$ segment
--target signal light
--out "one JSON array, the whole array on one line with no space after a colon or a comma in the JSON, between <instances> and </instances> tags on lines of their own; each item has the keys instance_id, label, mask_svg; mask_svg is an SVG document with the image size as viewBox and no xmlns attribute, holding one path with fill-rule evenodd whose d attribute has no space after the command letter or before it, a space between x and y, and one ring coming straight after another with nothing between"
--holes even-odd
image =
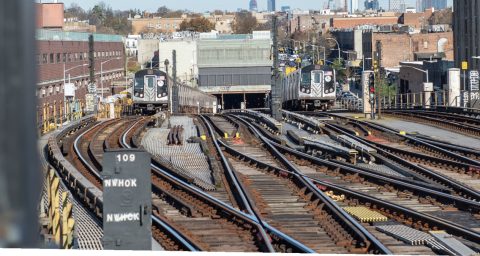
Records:
<instances>
[{"instance_id":1,"label":"signal light","mask_svg":"<svg viewBox=\"0 0 480 256\"><path fill-rule=\"evenodd\" d=\"M369 92L372 94L376 93L375 92L375 81L374 83L375 78L373 73L372 72L369 76Z\"/></svg>"}]
</instances>

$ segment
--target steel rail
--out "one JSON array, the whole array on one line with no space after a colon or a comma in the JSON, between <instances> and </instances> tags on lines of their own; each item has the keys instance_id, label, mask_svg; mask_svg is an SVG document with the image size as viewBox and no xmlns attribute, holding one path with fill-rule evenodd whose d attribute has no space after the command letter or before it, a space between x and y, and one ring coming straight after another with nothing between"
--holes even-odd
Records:
<instances>
[{"instance_id":1,"label":"steel rail","mask_svg":"<svg viewBox=\"0 0 480 256\"><path fill-rule=\"evenodd\" d=\"M156 174L174 181L183 188L195 194L214 205L233 215L243 219L246 219L255 224L263 226L266 229L272 234L282 239L291 246L296 252L305 253L316 253L311 249L309 248L282 232L275 229L260 219L237 209L227 204L208 194L196 187L188 183L172 174L172 170L165 170L152 162L150 165L152 169ZM132 126L122 137L122 142L125 148L133 148L126 140L127 134L130 133L133 128Z\"/></svg>"},{"instance_id":2,"label":"steel rail","mask_svg":"<svg viewBox=\"0 0 480 256\"><path fill-rule=\"evenodd\" d=\"M400 158L396 156L391 153L384 150L361 138L347 134L345 135L359 142L367 145L375 149L380 153L394 159L399 163L410 168L414 169L414 171L419 172L424 175L428 175L430 179L431 178L441 183L446 184L456 190L456 192L459 192L472 198L476 201L480 201L480 192L477 191L469 187L459 183L452 179L446 176L433 171L414 164ZM337 132L342 131L335 127L328 124L326 124L326 127L336 130Z\"/></svg>"},{"instance_id":3,"label":"steel rail","mask_svg":"<svg viewBox=\"0 0 480 256\"><path fill-rule=\"evenodd\" d=\"M167 232L172 236L186 248L191 251L198 251L195 246L190 243L186 238L184 238L182 234L171 227L166 223L152 215L153 224L157 224L162 227L164 227ZM102 177L98 173L96 169L91 166L81 153L78 147L78 143L82 137L92 129L96 127L105 123L106 121L96 124L96 125L88 130L84 132L79 136L77 138L74 143L75 151L78 157L87 168L101 181L103 181ZM99 198L99 201L103 204L103 200ZM129 130L134 127L132 126Z\"/></svg>"},{"instance_id":4,"label":"steel rail","mask_svg":"<svg viewBox=\"0 0 480 256\"><path fill-rule=\"evenodd\" d=\"M411 215L423 220L427 220L441 227L448 228L448 230L453 231L458 235L469 237L471 241L476 242L480 241L480 233L469 229L464 228L458 224L447 221L435 216L429 215L380 199L340 186L314 178L312 178L307 175L295 173L295 172L270 165L269 163L265 163L254 158L248 156L230 147L224 143L221 144L229 151L234 152L251 162L256 164L260 167L265 169L272 170L277 173L282 174L288 174L298 176L302 176L305 178L309 179L313 182L322 186L329 187L341 192L367 201L368 202L373 202L381 206L385 206L392 209L408 213ZM272 142L276 147L284 147L277 144ZM463 198L459 198L457 199L463 200Z\"/></svg>"},{"instance_id":5,"label":"steel rail","mask_svg":"<svg viewBox=\"0 0 480 256\"><path fill-rule=\"evenodd\" d=\"M269 140L262 135L257 129L240 117L237 118L253 131L256 136L262 140L272 154L280 160L287 168L295 173L300 175L300 181L314 193L318 199L324 202L326 207L342 221L350 230L356 238L359 243L363 242L372 246L383 254L392 254L392 252L360 224L350 215L347 213L340 207L329 197L319 190L318 187L313 184L311 180L305 178L300 170L292 164L271 144Z\"/></svg>"}]
</instances>

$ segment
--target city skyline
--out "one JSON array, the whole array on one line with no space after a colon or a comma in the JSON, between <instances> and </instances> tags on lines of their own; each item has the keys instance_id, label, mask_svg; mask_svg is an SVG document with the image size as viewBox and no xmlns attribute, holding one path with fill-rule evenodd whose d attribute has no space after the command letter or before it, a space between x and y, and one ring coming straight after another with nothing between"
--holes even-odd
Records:
<instances>
[{"instance_id":1,"label":"city skyline","mask_svg":"<svg viewBox=\"0 0 480 256\"><path fill-rule=\"evenodd\" d=\"M117 0L115 1L102 1L114 9L126 10L131 9L138 9L150 11L156 11L159 7L164 5L172 9L187 9L191 11L198 12L212 11L217 9L222 10L234 11L240 8L249 10L249 0L232 0L219 2L216 0L202 0L201 2L193 0L183 0L159 2L156 0L137 0L133 6L132 2L127 0ZM276 7L278 11L283 6L290 6L292 10L293 8L319 10L323 8L327 0L316 1L308 0L276 0ZM73 2L85 9L91 9L96 3L102 2L99 0L84 0L80 1L74 0L64 0L65 6L69 7ZM267 10L267 4L268 0L257 0L259 11ZM416 7L416 0L405 0L407 7ZM388 0L379 0L381 8L388 9ZM359 2L358 6L362 9L364 0L358 0ZM447 1L448 6L452 6L452 0ZM49 0L44 0L41 2L52 2Z\"/></svg>"}]
</instances>

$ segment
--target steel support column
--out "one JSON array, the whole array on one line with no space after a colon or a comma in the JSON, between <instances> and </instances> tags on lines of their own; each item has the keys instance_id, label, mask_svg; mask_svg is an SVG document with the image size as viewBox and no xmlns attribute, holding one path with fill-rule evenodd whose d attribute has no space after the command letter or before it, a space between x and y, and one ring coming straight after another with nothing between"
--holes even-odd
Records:
<instances>
[{"instance_id":1,"label":"steel support column","mask_svg":"<svg viewBox=\"0 0 480 256\"><path fill-rule=\"evenodd\" d=\"M40 190L41 173L38 160L35 115L37 101L35 96L36 78L35 10L34 1L26 0L1 0L0 5L0 36L4 39L0 40L0 54L3 59L0 70L0 100L4 109L0 114L0 122L2 126L0 156L0 247L18 247L27 248L37 247L39 235L38 224L38 213L37 209L40 201Z\"/></svg>"}]
</instances>

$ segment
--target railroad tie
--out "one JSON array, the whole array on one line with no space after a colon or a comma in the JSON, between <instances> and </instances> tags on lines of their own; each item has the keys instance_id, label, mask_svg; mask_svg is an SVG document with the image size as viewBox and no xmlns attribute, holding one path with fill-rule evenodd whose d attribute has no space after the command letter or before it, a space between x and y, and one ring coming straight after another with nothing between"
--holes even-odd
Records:
<instances>
[{"instance_id":1,"label":"railroad tie","mask_svg":"<svg viewBox=\"0 0 480 256\"><path fill-rule=\"evenodd\" d=\"M375 211L369 209L369 208L362 206L356 206L352 207L343 207L344 210L351 215L357 219L362 222L384 222L388 220L389 219L385 216Z\"/></svg>"}]
</instances>

